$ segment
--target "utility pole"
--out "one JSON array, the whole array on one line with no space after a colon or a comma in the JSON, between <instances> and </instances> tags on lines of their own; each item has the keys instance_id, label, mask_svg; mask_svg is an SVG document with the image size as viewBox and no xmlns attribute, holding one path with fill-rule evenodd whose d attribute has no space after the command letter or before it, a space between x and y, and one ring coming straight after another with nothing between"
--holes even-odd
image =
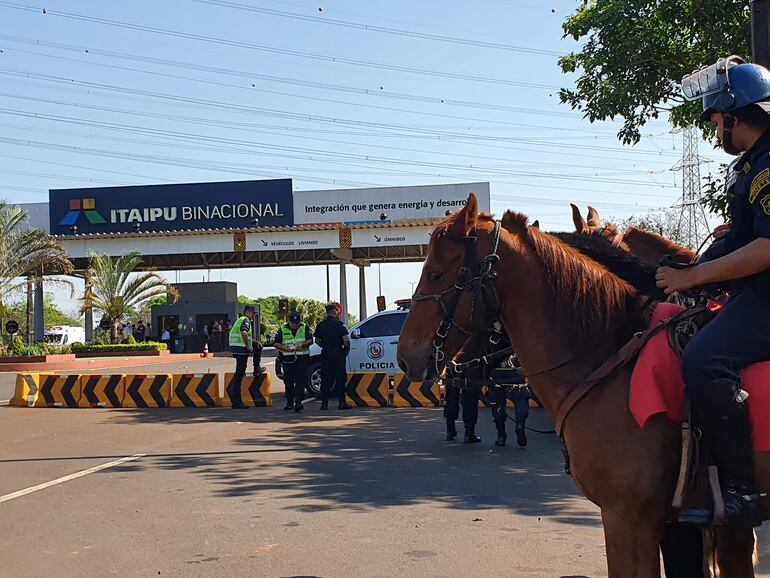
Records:
<instances>
[{"instance_id":1,"label":"utility pole","mask_svg":"<svg viewBox=\"0 0 770 578\"><path fill-rule=\"evenodd\" d=\"M671 170L682 171L682 196L680 202L680 214L678 228L682 237L682 244L696 251L700 249L702 244L710 234L710 230L703 206L700 201L701 193L700 166L704 162L699 158L698 143L698 133L694 125L682 130L683 138L683 155L681 161L674 166Z\"/></svg>"},{"instance_id":2,"label":"utility pole","mask_svg":"<svg viewBox=\"0 0 770 578\"><path fill-rule=\"evenodd\" d=\"M752 40L751 38L752 61L766 67L770 67L770 0L750 0Z\"/></svg>"}]
</instances>

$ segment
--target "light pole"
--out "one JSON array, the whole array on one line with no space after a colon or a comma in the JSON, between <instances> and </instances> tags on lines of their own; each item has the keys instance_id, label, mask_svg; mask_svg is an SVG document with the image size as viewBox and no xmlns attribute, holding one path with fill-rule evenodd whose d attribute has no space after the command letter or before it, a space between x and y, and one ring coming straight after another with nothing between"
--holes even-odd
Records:
<instances>
[{"instance_id":1,"label":"light pole","mask_svg":"<svg viewBox=\"0 0 770 578\"><path fill-rule=\"evenodd\" d=\"M770 0L750 0L751 22L751 40L752 58L753 62L762 65L766 67L770 66Z\"/></svg>"}]
</instances>

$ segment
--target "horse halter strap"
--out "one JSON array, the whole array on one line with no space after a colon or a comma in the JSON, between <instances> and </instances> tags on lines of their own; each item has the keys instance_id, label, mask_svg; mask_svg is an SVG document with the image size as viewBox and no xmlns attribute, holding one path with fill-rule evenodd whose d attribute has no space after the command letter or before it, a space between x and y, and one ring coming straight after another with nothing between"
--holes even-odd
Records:
<instances>
[{"instance_id":1,"label":"horse halter strap","mask_svg":"<svg viewBox=\"0 0 770 578\"><path fill-rule=\"evenodd\" d=\"M614 247L619 247L622 243L624 238L624 234L619 232L615 232L611 238L607 238L608 242ZM604 231L611 232L605 225L594 230L594 231L589 235L593 237L604 238Z\"/></svg>"},{"instance_id":2,"label":"horse halter strap","mask_svg":"<svg viewBox=\"0 0 770 578\"><path fill-rule=\"evenodd\" d=\"M455 311L459 303L460 298L466 289L472 292L471 312L470 318L475 327L484 329L484 292L485 284L496 277L496 273L493 269L496 262L500 259L497 253L501 229L501 222L496 219L492 237L492 244L488 255L482 258L475 273L476 265L475 249L478 238L476 235L470 236L457 236L444 232L441 237L459 244L463 244L465 248L465 261L463 266L459 269L457 281L454 286L435 294L421 294L415 293L411 299L416 302L433 300L437 302L442 308L444 315L436 331L433 343L435 368L438 376L441 372L440 364L445 361L446 357L443 348L447 336L452 327L467 336L471 334L458 325L454 318ZM499 307L499 299L491 286L492 290ZM444 299L446 295L450 296L447 303Z\"/></svg>"}]
</instances>

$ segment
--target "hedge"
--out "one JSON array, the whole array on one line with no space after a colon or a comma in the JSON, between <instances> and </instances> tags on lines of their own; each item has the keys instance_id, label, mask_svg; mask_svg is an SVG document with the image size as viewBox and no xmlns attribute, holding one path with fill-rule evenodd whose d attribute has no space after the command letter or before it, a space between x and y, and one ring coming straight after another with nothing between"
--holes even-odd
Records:
<instances>
[{"instance_id":1,"label":"hedge","mask_svg":"<svg viewBox=\"0 0 770 578\"><path fill-rule=\"evenodd\" d=\"M117 352L140 351L149 351L168 350L167 344L155 342L141 342L143 343L125 344L86 345L78 343L73 343L71 349L73 353Z\"/></svg>"}]
</instances>

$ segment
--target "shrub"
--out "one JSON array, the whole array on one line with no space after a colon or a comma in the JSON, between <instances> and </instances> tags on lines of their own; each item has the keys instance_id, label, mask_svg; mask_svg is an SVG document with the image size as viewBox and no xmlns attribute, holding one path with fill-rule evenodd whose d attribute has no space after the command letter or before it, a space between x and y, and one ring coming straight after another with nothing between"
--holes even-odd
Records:
<instances>
[{"instance_id":1,"label":"shrub","mask_svg":"<svg viewBox=\"0 0 770 578\"><path fill-rule=\"evenodd\" d=\"M72 344L72 353L79 353L115 352L146 351L168 350L166 343L150 342L141 342L143 343L125 344L104 344L100 345L94 344L89 345L77 344Z\"/></svg>"},{"instance_id":2,"label":"shrub","mask_svg":"<svg viewBox=\"0 0 770 578\"><path fill-rule=\"evenodd\" d=\"M129 335L125 341L126 344L133 345L137 343L133 335Z\"/></svg>"},{"instance_id":3,"label":"shrub","mask_svg":"<svg viewBox=\"0 0 770 578\"><path fill-rule=\"evenodd\" d=\"M100 337L96 337L93 341L92 345L104 345L107 343ZM81 345L83 344L79 344L77 345ZM75 345L74 343L73 346Z\"/></svg>"},{"instance_id":4,"label":"shrub","mask_svg":"<svg viewBox=\"0 0 770 578\"><path fill-rule=\"evenodd\" d=\"M23 342L19 335L15 335L11 340L8 349L12 355L24 355L25 353L26 347Z\"/></svg>"}]
</instances>

